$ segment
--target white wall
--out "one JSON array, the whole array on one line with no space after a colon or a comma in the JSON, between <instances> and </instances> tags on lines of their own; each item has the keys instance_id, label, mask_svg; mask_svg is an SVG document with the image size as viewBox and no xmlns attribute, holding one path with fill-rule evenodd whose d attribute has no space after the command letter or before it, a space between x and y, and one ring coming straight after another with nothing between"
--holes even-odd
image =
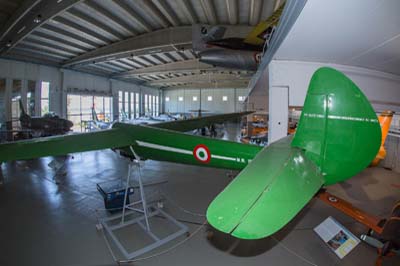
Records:
<instances>
[{"instance_id":1,"label":"white wall","mask_svg":"<svg viewBox=\"0 0 400 266\"><path fill-rule=\"evenodd\" d=\"M248 110L252 110L258 112L268 112L269 106L268 90L269 88L269 75L268 68L267 68L261 73L260 77L254 87L251 91L248 97L248 106L249 106Z\"/></svg>"},{"instance_id":2,"label":"white wall","mask_svg":"<svg viewBox=\"0 0 400 266\"><path fill-rule=\"evenodd\" d=\"M141 92L154 95L159 95L159 90L143 86L139 86L133 83L110 79L105 77L98 76L70 70L30 63L16 61L12 60L0 59L0 78L10 80L14 79L27 80L46 81L50 82L50 110L56 112L62 117L66 117L66 108L67 91L78 91L90 93L99 92L114 96L114 114L118 114L118 90L137 92ZM10 99L5 100L10 102Z\"/></svg>"},{"instance_id":3,"label":"white wall","mask_svg":"<svg viewBox=\"0 0 400 266\"><path fill-rule=\"evenodd\" d=\"M238 101L238 96L246 96L248 92L247 89L223 88L225 89L201 89L201 109L216 113L225 113L236 112L244 110L244 104ZM198 110L200 107L200 89L167 89L169 90L164 90L163 95L165 106L164 111L174 113L186 113L190 110ZM228 96L228 101L222 101L223 96ZM212 101L208 101L208 96L212 96ZM197 97L197 101L193 101L193 96ZM169 97L169 102L165 101L165 97ZM179 101L179 97L183 97L183 101Z\"/></svg>"},{"instance_id":4,"label":"white wall","mask_svg":"<svg viewBox=\"0 0 400 266\"><path fill-rule=\"evenodd\" d=\"M289 61L273 60L269 66L269 74L270 82L269 87L280 86L289 86L289 106L303 106L308 87L312 74L319 68L323 66L330 66L344 73L357 84L371 102L377 101L383 106L386 102L387 105L400 104L400 76L398 76L368 69L341 65L312 62Z\"/></svg>"}]
</instances>

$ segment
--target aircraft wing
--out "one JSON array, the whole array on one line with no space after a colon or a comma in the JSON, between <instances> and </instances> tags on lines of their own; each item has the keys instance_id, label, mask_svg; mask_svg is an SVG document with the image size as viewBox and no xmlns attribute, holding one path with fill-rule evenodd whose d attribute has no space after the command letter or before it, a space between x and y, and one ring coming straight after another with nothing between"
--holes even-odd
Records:
<instances>
[{"instance_id":1,"label":"aircraft wing","mask_svg":"<svg viewBox=\"0 0 400 266\"><path fill-rule=\"evenodd\" d=\"M133 141L124 131L118 128L87 133L73 134L39 138L2 144L0 144L0 162L15 160L22 160L48 156L54 156L65 155L71 153L88 151L111 148L116 148L130 145Z\"/></svg>"},{"instance_id":2,"label":"aircraft wing","mask_svg":"<svg viewBox=\"0 0 400 266\"><path fill-rule=\"evenodd\" d=\"M109 129L86 133L64 135L34 139L9 143L0 144L0 162L15 160L22 160L48 156L54 156L65 155L71 153L113 148L119 148L131 146L136 144L136 140L143 137L138 133L144 131L143 136L149 137L150 139L155 138L163 132L159 130L154 132L147 129L146 131L143 126L120 123L116 123L112 129ZM251 113L251 112L238 113L224 114L178 121L174 121L150 125L155 127L179 131L183 132L203 127L215 123L219 123ZM171 138L179 138L179 136L175 136L176 132L170 132Z\"/></svg>"},{"instance_id":3,"label":"aircraft wing","mask_svg":"<svg viewBox=\"0 0 400 266\"><path fill-rule=\"evenodd\" d=\"M321 187L324 182L324 178L314 163L305 157L304 153L301 149L291 147L290 143L292 139L290 136L263 149L215 199L210 205L207 211L207 220L212 226L221 231L243 239L259 239L273 234L290 221L309 201Z\"/></svg>"},{"instance_id":4,"label":"aircraft wing","mask_svg":"<svg viewBox=\"0 0 400 266\"><path fill-rule=\"evenodd\" d=\"M184 132L205 127L213 124L223 123L223 122L244 116L254 112L249 111L247 112L243 112L223 114L215 115L184 120L179 120L160 123L149 125L148 126L160 128L177 131Z\"/></svg>"}]
</instances>

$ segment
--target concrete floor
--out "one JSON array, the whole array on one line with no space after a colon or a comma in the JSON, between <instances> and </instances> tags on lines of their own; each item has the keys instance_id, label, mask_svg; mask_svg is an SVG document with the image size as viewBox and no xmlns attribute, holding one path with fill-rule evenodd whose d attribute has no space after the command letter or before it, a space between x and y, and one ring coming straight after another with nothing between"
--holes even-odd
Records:
<instances>
[{"instance_id":1,"label":"concrete floor","mask_svg":"<svg viewBox=\"0 0 400 266\"><path fill-rule=\"evenodd\" d=\"M58 178L59 184L53 181L54 172L47 165L52 158L7 163L2 166L4 184L0 188L0 265L58 265L62 266L95 265L115 265L106 245L101 232L96 230L97 216L106 216L104 211L93 211L104 207L102 199L96 188L96 183L125 177L128 163L109 150L76 154L66 162L67 174ZM286 265L374 265L376 250L363 243L359 244L351 253L341 260L333 254L312 229L331 215L357 236L366 232L366 228L314 198L296 217L293 221L271 238L254 241L242 241L216 233L211 241L207 240L207 226L203 228L187 242L169 253L143 261L135 262L135 265ZM146 161L143 171L144 179L168 179L168 183L161 185L160 189L183 208L197 213L204 214L209 203L231 180L226 170L182 165L164 162ZM387 216L395 202L400 199L400 174L380 168L369 168L347 182L329 187L329 191L376 215ZM182 211L173 204L165 201L165 210L189 226L191 232L195 231L204 221L204 217L190 215ZM385 261L383 265L400 265L398 257ZM185 238L181 237L174 242L160 248L152 253L160 252ZM137 236L126 234L133 241L141 242Z\"/></svg>"}]
</instances>

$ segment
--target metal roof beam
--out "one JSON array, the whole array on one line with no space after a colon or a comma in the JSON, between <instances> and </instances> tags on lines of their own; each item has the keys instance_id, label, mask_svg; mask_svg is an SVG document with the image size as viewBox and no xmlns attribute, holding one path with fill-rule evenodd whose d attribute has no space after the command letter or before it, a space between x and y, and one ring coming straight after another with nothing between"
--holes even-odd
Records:
<instances>
[{"instance_id":1,"label":"metal roof beam","mask_svg":"<svg viewBox=\"0 0 400 266\"><path fill-rule=\"evenodd\" d=\"M131 35L136 35L137 33L131 26L126 23L121 19L113 14L108 10L95 1L85 1L84 4L85 5L90 8L101 16L108 20L106 23L110 23L114 24L114 26L119 28L123 30Z\"/></svg>"},{"instance_id":2,"label":"metal roof beam","mask_svg":"<svg viewBox=\"0 0 400 266\"><path fill-rule=\"evenodd\" d=\"M124 37L123 35L116 31L111 27L107 25L101 23L92 17L88 15L76 8L70 8L66 13L80 21L80 23L87 25L87 27L96 29L97 28L103 34L108 34L118 39L123 39Z\"/></svg>"},{"instance_id":3,"label":"metal roof beam","mask_svg":"<svg viewBox=\"0 0 400 266\"><path fill-rule=\"evenodd\" d=\"M8 51L14 47L23 40L23 39L40 26L49 20L83 0L65 0L61 1L47 0L35 1L27 0L15 14L10 18L1 31L0 46L0 55L4 55Z\"/></svg>"},{"instance_id":4,"label":"metal roof beam","mask_svg":"<svg viewBox=\"0 0 400 266\"><path fill-rule=\"evenodd\" d=\"M151 1L147 0L136 0L145 11L146 12L151 15L151 17L155 20L157 20L160 25L164 28L168 28L170 25L169 21L167 19L161 12Z\"/></svg>"},{"instance_id":5,"label":"metal roof beam","mask_svg":"<svg viewBox=\"0 0 400 266\"><path fill-rule=\"evenodd\" d=\"M201 5L204 12L206 16L209 23L210 24L214 25L218 24L217 15L216 17L215 9L211 0L200 0Z\"/></svg>"},{"instance_id":6,"label":"metal roof beam","mask_svg":"<svg viewBox=\"0 0 400 266\"><path fill-rule=\"evenodd\" d=\"M4 26L1 28L0 35L0 40L4 40L3 39L22 18L29 12L38 4L42 1L40 0L27 0L23 2L22 3L22 4L12 15L6 22Z\"/></svg>"},{"instance_id":7,"label":"metal roof beam","mask_svg":"<svg viewBox=\"0 0 400 266\"><path fill-rule=\"evenodd\" d=\"M263 0L252 0L250 1L249 18L249 25L253 26L257 25L260 19L260 17L263 5Z\"/></svg>"},{"instance_id":8,"label":"metal roof beam","mask_svg":"<svg viewBox=\"0 0 400 266\"><path fill-rule=\"evenodd\" d=\"M79 54L82 53L86 52L88 49L84 47L80 46L75 43L67 41L65 38L63 39L57 37L52 35L46 34L46 33L38 31L28 36L30 37L26 39L32 40L36 40L45 43L49 44L53 44L68 50L73 51Z\"/></svg>"},{"instance_id":9,"label":"metal roof beam","mask_svg":"<svg viewBox=\"0 0 400 266\"><path fill-rule=\"evenodd\" d=\"M238 5L237 1L239 0L225 0L229 22L229 23L233 25L238 24Z\"/></svg>"},{"instance_id":10,"label":"metal roof beam","mask_svg":"<svg viewBox=\"0 0 400 266\"><path fill-rule=\"evenodd\" d=\"M57 24L53 25L47 24L41 27L37 32L43 32L46 34L54 35L60 38L76 44L78 46L84 47L87 49L95 49L98 45L97 43L90 40L86 39L81 36L66 30L62 28L56 27Z\"/></svg>"},{"instance_id":11,"label":"metal roof beam","mask_svg":"<svg viewBox=\"0 0 400 266\"><path fill-rule=\"evenodd\" d=\"M57 54L64 55L68 57L72 57L77 55L78 53L56 45L43 42L32 39L29 37L20 43L20 45L28 45L34 47L35 47L39 50L41 50L53 52Z\"/></svg>"},{"instance_id":12,"label":"metal roof beam","mask_svg":"<svg viewBox=\"0 0 400 266\"><path fill-rule=\"evenodd\" d=\"M198 83L205 84L203 83L208 83L212 84L220 82L225 82L229 81L230 82L234 81L239 83L243 83L244 82L248 83L249 79L249 77L236 77L238 76L232 74L214 73L210 72L212 73L207 73L199 74L184 76L176 77L165 79L149 82L148 83L149 85L154 86L159 86L163 84L172 83L189 83L193 84Z\"/></svg>"},{"instance_id":13,"label":"metal roof beam","mask_svg":"<svg viewBox=\"0 0 400 266\"><path fill-rule=\"evenodd\" d=\"M159 54L164 53L167 57L169 52L176 51L182 51L186 49L192 49L192 26L181 26L179 27L167 28L136 36L114 43L107 45L86 53L73 58L65 62L64 67L71 67L77 65L84 65L101 62L111 61L123 58L133 58L137 56L149 54ZM248 26L233 26L227 25L227 37L236 36L245 36L249 31L252 28ZM172 61L177 59L171 58Z\"/></svg>"},{"instance_id":14,"label":"metal roof beam","mask_svg":"<svg viewBox=\"0 0 400 266\"><path fill-rule=\"evenodd\" d=\"M180 23L175 13L174 12L166 2L165 0L152 0L152 1L154 4L168 20L172 25L176 27L176 26L180 25Z\"/></svg>"},{"instance_id":15,"label":"metal roof beam","mask_svg":"<svg viewBox=\"0 0 400 266\"><path fill-rule=\"evenodd\" d=\"M185 26L183 27L179 27L164 29L132 37L122 41L108 45L68 60L64 66L69 66L87 64L91 64L93 61L98 62L103 62L108 61L140 55L173 51L178 47L179 48L191 47L192 37L192 26Z\"/></svg>"},{"instance_id":16,"label":"metal roof beam","mask_svg":"<svg viewBox=\"0 0 400 266\"><path fill-rule=\"evenodd\" d=\"M190 1L186 0L179 0L180 3L179 6L182 11L185 15L188 20L193 24L195 24L199 21L197 16L193 9L192 5L191 5Z\"/></svg>"},{"instance_id":17,"label":"metal roof beam","mask_svg":"<svg viewBox=\"0 0 400 266\"><path fill-rule=\"evenodd\" d=\"M115 75L115 77L137 77L143 75L147 75L151 74L158 75L167 74L175 72L198 73L208 70L223 70L220 68L214 67L208 64L202 63L197 59L192 60L180 61L164 64L148 67L127 71L123 73L119 73L118 75Z\"/></svg>"},{"instance_id":18,"label":"metal roof beam","mask_svg":"<svg viewBox=\"0 0 400 266\"><path fill-rule=\"evenodd\" d=\"M238 82L226 81L224 82L217 82L212 84L210 83L198 83L192 84L172 85L156 86L161 88L162 89L188 89L193 88L193 89L197 88L202 89L207 89L228 88L247 88L248 84L248 82Z\"/></svg>"},{"instance_id":19,"label":"metal roof beam","mask_svg":"<svg viewBox=\"0 0 400 266\"><path fill-rule=\"evenodd\" d=\"M80 35L79 34L83 36L83 38L91 40L93 42L98 43L98 45L105 45L111 42L112 40L106 37L100 33L88 28L84 27L72 20L68 19L64 17L59 16L53 19L53 20L57 22L68 31L70 31L76 34L76 35Z\"/></svg>"},{"instance_id":20,"label":"metal roof beam","mask_svg":"<svg viewBox=\"0 0 400 266\"><path fill-rule=\"evenodd\" d=\"M35 47L30 46L30 45L20 43L17 47L14 48L16 49L31 53L31 55L34 54L39 54L43 56L47 56L51 57L56 58L60 61L66 60L69 57L61 54L43 50L44 49L38 49Z\"/></svg>"},{"instance_id":21,"label":"metal roof beam","mask_svg":"<svg viewBox=\"0 0 400 266\"><path fill-rule=\"evenodd\" d=\"M146 22L144 18L143 18L136 12L129 7L126 3L119 0L118 1L114 0L113 1L113 3L117 5L120 9L122 11L131 19L142 28L147 32L151 32L152 30L151 26Z\"/></svg>"}]
</instances>

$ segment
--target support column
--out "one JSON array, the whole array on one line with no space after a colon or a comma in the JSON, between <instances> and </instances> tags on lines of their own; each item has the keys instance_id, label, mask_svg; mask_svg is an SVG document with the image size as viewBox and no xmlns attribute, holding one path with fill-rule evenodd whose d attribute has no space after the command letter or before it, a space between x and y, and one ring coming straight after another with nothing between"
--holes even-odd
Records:
<instances>
[{"instance_id":1,"label":"support column","mask_svg":"<svg viewBox=\"0 0 400 266\"><path fill-rule=\"evenodd\" d=\"M110 90L112 94L113 100L113 108L112 106L113 114L113 120L118 120L119 118L119 96L118 91L115 87L114 89L114 85L111 79L109 82L109 84Z\"/></svg>"},{"instance_id":2,"label":"support column","mask_svg":"<svg viewBox=\"0 0 400 266\"><path fill-rule=\"evenodd\" d=\"M165 103L164 94L164 90L159 90L159 107L160 113L165 113Z\"/></svg>"},{"instance_id":3,"label":"support column","mask_svg":"<svg viewBox=\"0 0 400 266\"><path fill-rule=\"evenodd\" d=\"M59 108L60 114L59 112L60 117L68 118L67 117L67 89L65 80L65 72L62 70L61 69L60 82L59 97L60 104Z\"/></svg>"},{"instance_id":4,"label":"support column","mask_svg":"<svg viewBox=\"0 0 400 266\"><path fill-rule=\"evenodd\" d=\"M37 80L35 83L35 116L40 116L41 112L41 80Z\"/></svg>"},{"instance_id":5,"label":"support column","mask_svg":"<svg viewBox=\"0 0 400 266\"><path fill-rule=\"evenodd\" d=\"M20 90L22 104L26 112L28 112L27 107L27 85L28 81L24 79L22 80L21 81L21 92Z\"/></svg>"},{"instance_id":6,"label":"support column","mask_svg":"<svg viewBox=\"0 0 400 266\"><path fill-rule=\"evenodd\" d=\"M139 117L144 115L145 114L144 101L144 96L142 88L140 86L140 91L139 100L140 98L139 105Z\"/></svg>"},{"instance_id":7,"label":"support column","mask_svg":"<svg viewBox=\"0 0 400 266\"><path fill-rule=\"evenodd\" d=\"M287 136L288 124L288 118L289 96L289 88L286 86L272 86L269 90L269 114L268 137L268 143L270 144L286 136Z\"/></svg>"},{"instance_id":8,"label":"support column","mask_svg":"<svg viewBox=\"0 0 400 266\"><path fill-rule=\"evenodd\" d=\"M10 121L12 116L11 109L11 103L12 85L12 79L8 78L6 78L5 91L4 101L5 107L5 117L6 121Z\"/></svg>"}]
</instances>

